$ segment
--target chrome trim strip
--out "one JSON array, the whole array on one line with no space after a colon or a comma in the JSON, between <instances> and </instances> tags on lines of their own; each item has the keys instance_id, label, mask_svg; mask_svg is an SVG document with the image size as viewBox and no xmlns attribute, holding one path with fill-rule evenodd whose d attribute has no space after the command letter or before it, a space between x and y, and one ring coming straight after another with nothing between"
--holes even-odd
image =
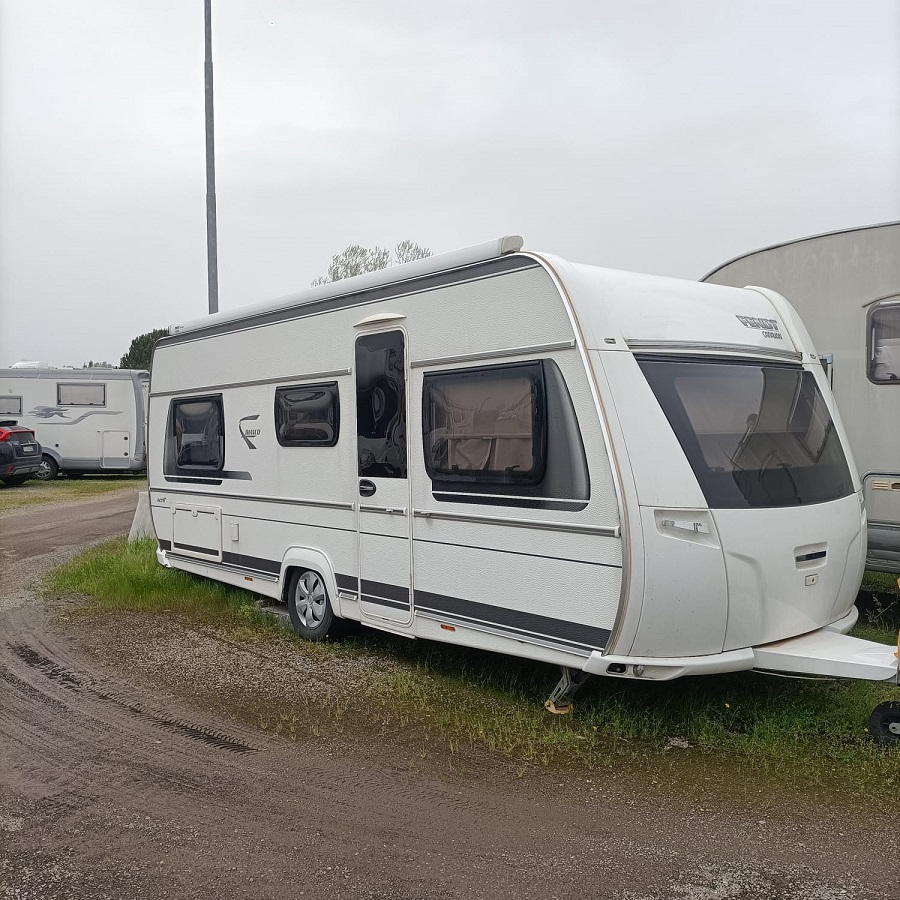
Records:
<instances>
[{"instance_id":1,"label":"chrome trim strip","mask_svg":"<svg viewBox=\"0 0 900 900\"><path fill-rule=\"evenodd\" d=\"M358 508L360 512L371 512L407 516L407 507L385 507L370 505L366 505L360 504Z\"/></svg>"},{"instance_id":2,"label":"chrome trim strip","mask_svg":"<svg viewBox=\"0 0 900 900\"><path fill-rule=\"evenodd\" d=\"M308 374L288 375L287 376L219 384L173 391L150 392L149 397L156 398L170 396L179 396L238 387L245 387L272 384L289 384L297 382L332 378L351 374L351 368Z\"/></svg>"},{"instance_id":3,"label":"chrome trim strip","mask_svg":"<svg viewBox=\"0 0 900 900\"><path fill-rule=\"evenodd\" d=\"M473 498L477 500L483 498L489 501L501 500L520 501L526 501L550 505L554 504L570 506L579 505L583 508L589 504L590 499L574 498L547 498L539 496L506 495L502 494L472 493L460 491L440 490L436 489L432 485L432 494L436 499L439 494L442 502L451 502L456 498L460 497ZM445 501L444 498L451 498Z\"/></svg>"},{"instance_id":4,"label":"chrome trim strip","mask_svg":"<svg viewBox=\"0 0 900 900\"><path fill-rule=\"evenodd\" d=\"M713 353L734 353L791 360L799 363L802 359L802 352L764 348L752 345L705 342L656 341L634 341L626 340L627 347L633 351L676 352L695 351Z\"/></svg>"},{"instance_id":5,"label":"chrome trim strip","mask_svg":"<svg viewBox=\"0 0 900 900\"><path fill-rule=\"evenodd\" d=\"M601 526L573 524L540 520L517 519L505 517L455 513L433 510L426 510L414 508L412 512L415 518L428 518L479 524L493 524L531 529L590 534L620 538L620 526Z\"/></svg>"},{"instance_id":6,"label":"chrome trim strip","mask_svg":"<svg viewBox=\"0 0 900 900\"><path fill-rule=\"evenodd\" d=\"M317 500L298 498L285 498L240 494L215 492L214 494L193 490L172 489L167 485L162 487L156 486L152 487L148 490L163 492L167 495L171 494L205 496L212 496L216 498L224 498L290 505L352 510L356 508L354 503L348 502ZM153 506L158 506L162 505L151 500Z\"/></svg>"},{"instance_id":7,"label":"chrome trim strip","mask_svg":"<svg viewBox=\"0 0 900 900\"><path fill-rule=\"evenodd\" d=\"M537 345L473 353L411 361L409 366L413 368L435 366L497 358L553 352L560 350L573 349L575 345L575 340L569 340Z\"/></svg>"}]
</instances>

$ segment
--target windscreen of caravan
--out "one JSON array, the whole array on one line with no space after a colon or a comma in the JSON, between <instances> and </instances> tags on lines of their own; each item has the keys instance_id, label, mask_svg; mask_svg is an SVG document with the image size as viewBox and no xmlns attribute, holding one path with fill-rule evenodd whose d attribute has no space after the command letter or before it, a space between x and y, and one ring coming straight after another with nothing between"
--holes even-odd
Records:
<instances>
[{"instance_id":1,"label":"windscreen of caravan","mask_svg":"<svg viewBox=\"0 0 900 900\"><path fill-rule=\"evenodd\" d=\"M644 356L637 360L688 458L710 508L746 508L779 507L820 503L844 497L853 492L852 478L835 426L812 373L798 366L725 360L676 359Z\"/></svg>"}]
</instances>

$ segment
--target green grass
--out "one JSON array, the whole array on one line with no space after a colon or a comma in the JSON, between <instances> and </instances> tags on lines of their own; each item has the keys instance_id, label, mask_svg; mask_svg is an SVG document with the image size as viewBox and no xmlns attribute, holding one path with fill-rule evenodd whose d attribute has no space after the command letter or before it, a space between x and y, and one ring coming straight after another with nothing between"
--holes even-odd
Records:
<instances>
[{"instance_id":1,"label":"green grass","mask_svg":"<svg viewBox=\"0 0 900 900\"><path fill-rule=\"evenodd\" d=\"M579 691L573 715L553 718L541 708L558 675L554 668L538 663L434 642L415 642L363 630L363 636L322 646L297 640L278 642L289 652L349 656L364 652L388 661L354 687L360 701L329 715L358 719L359 707L377 710L374 719L430 746L486 748L525 763L551 767L600 767L634 761L641 772L689 766L678 776L686 784L709 765L731 767L733 783L772 776L818 790L829 784L865 797L900 785L900 748L880 748L867 736L866 725L872 708L884 699L900 699L900 689L893 685L782 679L749 673L685 678L662 684L593 678ZM253 594L157 565L152 540L128 545L122 539L93 549L52 574L49 584L53 592L89 595L96 610L153 612L180 616L230 629L240 628L257 643L281 626L255 608ZM900 613L894 606L876 608L861 618L858 635L893 644Z\"/></svg>"},{"instance_id":2,"label":"green grass","mask_svg":"<svg viewBox=\"0 0 900 900\"><path fill-rule=\"evenodd\" d=\"M38 505L83 499L102 495L129 487L140 490L146 489L147 483L145 478L136 476L103 476L86 476L80 479L70 479L63 477L50 482L43 482L32 479L18 486L7 486L0 484L0 511L18 509Z\"/></svg>"}]
</instances>

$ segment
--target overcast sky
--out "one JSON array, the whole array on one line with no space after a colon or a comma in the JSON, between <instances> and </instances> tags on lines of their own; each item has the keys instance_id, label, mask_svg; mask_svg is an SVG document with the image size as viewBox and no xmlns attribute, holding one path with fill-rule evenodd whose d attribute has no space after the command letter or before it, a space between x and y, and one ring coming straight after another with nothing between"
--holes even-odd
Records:
<instances>
[{"instance_id":1,"label":"overcast sky","mask_svg":"<svg viewBox=\"0 0 900 900\"><path fill-rule=\"evenodd\" d=\"M348 243L389 246L407 237L440 252L515 232L524 235L527 248L555 252L571 260L695 279L736 254L813 233L900 219L900 4L895 0L532 0L459 0L440 4L409 0L213 0L220 306L222 310L304 289ZM0 0L0 366L31 358L62 366L102 359L117 363L135 335L207 312L202 0Z\"/></svg>"}]
</instances>

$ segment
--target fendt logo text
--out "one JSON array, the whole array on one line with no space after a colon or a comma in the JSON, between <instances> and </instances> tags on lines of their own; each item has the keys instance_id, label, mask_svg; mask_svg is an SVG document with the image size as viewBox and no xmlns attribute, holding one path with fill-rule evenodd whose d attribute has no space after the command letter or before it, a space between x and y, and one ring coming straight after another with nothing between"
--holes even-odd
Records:
<instances>
[{"instance_id":1,"label":"fendt logo text","mask_svg":"<svg viewBox=\"0 0 900 900\"><path fill-rule=\"evenodd\" d=\"M783 340L783 336L780 334L778 321L772 319L737 315L736 317L745 327L761 330L764 337L779 340Z\"/></svg>"}]
</instances>

